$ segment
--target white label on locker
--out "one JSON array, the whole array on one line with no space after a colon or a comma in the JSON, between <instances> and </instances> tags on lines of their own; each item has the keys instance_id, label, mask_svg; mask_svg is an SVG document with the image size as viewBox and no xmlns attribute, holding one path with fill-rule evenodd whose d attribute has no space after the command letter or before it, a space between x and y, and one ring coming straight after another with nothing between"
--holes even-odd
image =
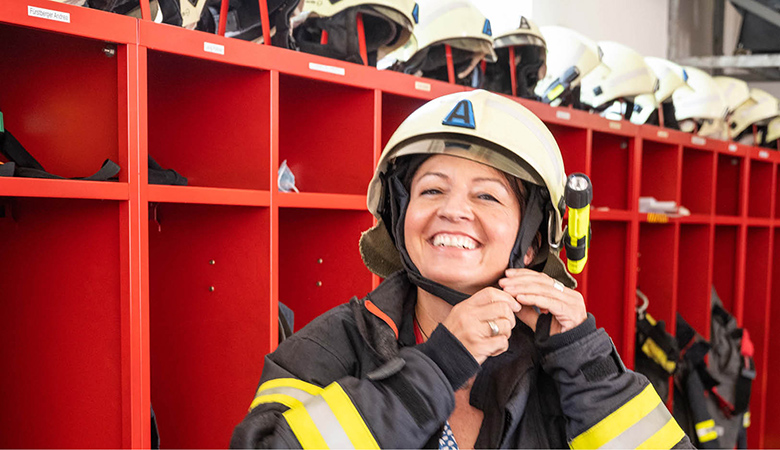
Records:
<instances>
[{"instance_id":1,"label":"white label on locker","mask_svg":"<svg viewBox=\"0 0 780 450\"><path fill-rule=\"evenodd\" d=\"M609 128L617 130L620 130L621 128L621 124L617 122L610 122L609 124Z\"/></svg>"},{"instance_id":2,"label":"white label on locker","mask_svg":"<svg viewBox=\"0 0 780 450\"><path fill-rule=\"evenodd\" d=\"M34 17L66 23L70 23L70 14L68 13L52 10L30 6L28 6L28 16Z\"/></svg>"},{"instance_id":3,"label":"white label on locker","mask_svg":"<svg viewBox=\"0 0 780 450\"><path fill-rule=\"evenodd\" d=\"M730 144L728 148L728 150L732 152L736 152L738 149L736 144Z\"/></svg>"},{"instance_id":4,"label":"white label on locker","mask_svg":"<svg viewBox=\"0 0 780 450\"><path fill-rule=\"evenodd\" d=\"M669 136L668 132L659 130L658 132L657 130L657 136L660 137L664 138L668 138Z\"/></svg>"},{"instance_id":5,"label":"white label on locker","mask_svg":"<svg viewBox=\"0 0 780 450\"><path fill-rule=\"evenodd\" d=\"M569 112L563 111L556 111L556 117L560 119L569 120L571 119L571 115Z\"/></svg>"},{"instance_id":6,"label":"white label on locker","mask_svg":"<svg viewBox=\"0 0 780 450\"><path fill-rule=\"evenodd\" d=\"M691 138L691 142L698 145L705 145L706 143L706 139L698 136L692 136Z\"/></svg>"},{"instance_id":7,"label":"white label on locker","mask_svg":"<svg viewBox=\"0 0 780 450\"><path fill-rule=\"evenodd\" d=\"M432 91L431 90L431 85L428 83L417 81L415 83L415 89L418 90L428 92Z\"/></svg>"},{"instance_id":8,"label":"white label on locker","mask_svg":"<svg viewBox=\"0 0 780 450\"><path fill-rule=\"evenodd\" d=\"M758 154L760 158L764 158L765 159L769 158L769 152L765 151L759 151L759 154Z\"/></svg>"},{"instance_id":9,"label":"white label on locker","mask_svg":"<svg viewBox=\"0 0 780 450\"><path fill-rule=\"evenodd\" d=\"M206 42L204 42L204 50L205 52L223 55L225 54L225 49L223 45Z\"/></svg>"},{"instance_id":10,"label":"white label on locker","mask_svg":"<svg viewBox=\"0 0 780 450\"><path fill-rule=\"evenodd\" d=\"M345 69L340 67L326 65L315 63L309 62L309 69L317 71L324 72L344 76L345 74Z\"/></svg>"}]
</instances>

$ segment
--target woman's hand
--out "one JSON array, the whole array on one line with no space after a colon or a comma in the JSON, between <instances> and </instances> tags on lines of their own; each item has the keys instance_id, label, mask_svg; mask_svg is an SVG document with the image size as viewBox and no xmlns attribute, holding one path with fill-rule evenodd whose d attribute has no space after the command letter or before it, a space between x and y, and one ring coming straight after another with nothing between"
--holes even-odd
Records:
<instances>
[{"instance_id":1,"label":"woman's hand","mask_svg":"<svg viewBox=\"0 0 780 450\"><path fill-rule=\"evenodd\" d=\"M517 300L523 306L537 306L542 313L550 312L553 317L550 329L550 336L575 328L587 319L587 313L583 297L579 292L565 287L561 283L545 274L528 269L506 269L506 278L499 279L499 286L507 293ZM517 314L517 318L535 330L539 315L532 307L524 307Z\"/></svg>"},{"instance_id":2,"label":"woman's hand","mask_svg":"<svg viewBox=\"0 0 780 450\"><path fill-rule=\"evenodd\" d=\"M497 288L489 287L479 291L469 298L453 307L448 316L442 323L464 346L480 365L490 356L495 356L507 350L508 346L508 340L515 325L515 313L519 312L522 307L511 295Z\"/></svg>"}]
</instances>

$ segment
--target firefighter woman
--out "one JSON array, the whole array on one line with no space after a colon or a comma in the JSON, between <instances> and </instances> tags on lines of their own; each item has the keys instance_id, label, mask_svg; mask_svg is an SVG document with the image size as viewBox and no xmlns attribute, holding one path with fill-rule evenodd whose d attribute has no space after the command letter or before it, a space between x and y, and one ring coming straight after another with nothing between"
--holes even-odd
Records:
<instances>
[{"instance_id":1,"label":"firefighter woman","mask_svg":"<svg viewBox=\"0 0 780 450\"><path fill-rule=\"evenodd\" d=\"M562 238L563 195L566 179L561 154L551 133L537 117L513 100L480 90L443 96L422 106L401 124L385 148L368 189L368 207L378 222L360 238L360 251L366 266L385 280L363 299L354 298L317 318L267 356L259 386L249 412L233 433L231 447L294 448L661 448L692 447L646 378L625 368L604 329L598 329L557 254Z\"/></svg>"}]
</instances>

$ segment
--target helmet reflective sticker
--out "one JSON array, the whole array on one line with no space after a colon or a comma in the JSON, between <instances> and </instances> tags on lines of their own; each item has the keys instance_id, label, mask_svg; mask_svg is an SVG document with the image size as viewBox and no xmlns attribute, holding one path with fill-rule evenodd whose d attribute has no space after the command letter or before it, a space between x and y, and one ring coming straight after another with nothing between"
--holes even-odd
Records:
<instances>
[{"instance_id":1,"label":"helmet reflective sticker","mask_svg":"<svg viewBox=\"0 0 780 450\"><path fill-rule=\"evenodd\" d=\"M476 129L472 103L468 100L464 99L457 103L456 105L443 121L442 124L445 125L454 126L472 129Z\"/></svg>"},{"instance_id":2,"label":"helmet reflective sticker","mask_svg":"<svg viewBox=\"0 0 780 450\"><path fill-rule=\"evenodd\" d=\"M518 28L521 29L529 29L531 28L530 25L527 20L524 16L521 16L521 19L520 24Z\"/></svg>"},{"instance_id":3,"label":"helmet reflective sticker","mask_svg":"<svg viewBox=\"0 0 780 450\"><path fill-rule=\"evenodd\" d=\"M416 25L417 24L419 23L419 4L415 3L415 5L412 12L412 16Z\"/></svg>"},{"instance_id":4,"label":"helmet reflective sticker","mask_svg":"<svg viewBox=\"0 0 780 450\"><path fill-rule=\"evenodd\" d=\"M485 19L485 22L483 28L483 34L485 34L489 36L492 36L492 32L491 25L489 19Z\"/></svg>"}]
</instances>

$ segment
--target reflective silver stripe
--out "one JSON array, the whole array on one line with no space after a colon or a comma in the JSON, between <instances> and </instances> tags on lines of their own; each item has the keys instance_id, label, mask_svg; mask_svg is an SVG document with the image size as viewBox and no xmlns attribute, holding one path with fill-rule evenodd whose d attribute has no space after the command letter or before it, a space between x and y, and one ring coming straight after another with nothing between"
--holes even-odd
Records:
<instances>
[{"instance_id":1,"label":"reflective silver stripe","mask_svg":"<svg viewBox=\"0 0 780 450\"><path fill-rule=\"evenodd\" d=\"M319 431L323 439L327 444L329 448L334 449L340 448L345 449L355 449L351 441L342 427L339 421L327 403L321 396L317 396L304 405L312 421Z\"/></svg>"},{"instance_id":2,"label":"reflective silver stripe","mask_svg":"<svg viewBox=\"0 0 780 450\"><path fill-rule=\"evenodd\" d=\"M276 387L272 388L264 389L257 394L256 399L264 396L276 394L281 394L286 395L295 399L303 403L311 400L315 396L304 391L298 389L286 387Z\"/></svg>"},{"instance_id":3,"label":"reflective silver stripe","mask_svg":"<svg viewBox=\"0 0 780 450\"><path fill-rule=\"evenodd\" d=\"M606 449L619 449L636 448L655 434L665 426L672 418L664 403L661 402L651 411L636 423L627 429L622 433L599 448Z\"/></svg>"},{"instance_id":4,"label":"reflective silver stripe","mask_svg":"<svg viewBox=\"0 0 780 450\"><path fill-rule=\"evenodd\" d=\"M511 116L523 124L523 126L532 132L548 153L549 160L555 172L556 179L561 180L566 179L562 174L562 165L558 163L558 159L557 154L553 147L550 136L544 134L538 124L531 121L519 111L492 99L488 99L486 103L489 107L497 109Z\"/></svg>"},{"instance_id":5,"label":"reflective silver stripe","mask_svg":"<svg viewBox=\"0 0 780 450\"><path fill-rule=\"evenodd\" d=\"M605 87L612 88L632 79L638 77L645 75L650 76L649 70L645 67L640 67L614 78L605 84Z\"/></svg>"}]
</instances>

